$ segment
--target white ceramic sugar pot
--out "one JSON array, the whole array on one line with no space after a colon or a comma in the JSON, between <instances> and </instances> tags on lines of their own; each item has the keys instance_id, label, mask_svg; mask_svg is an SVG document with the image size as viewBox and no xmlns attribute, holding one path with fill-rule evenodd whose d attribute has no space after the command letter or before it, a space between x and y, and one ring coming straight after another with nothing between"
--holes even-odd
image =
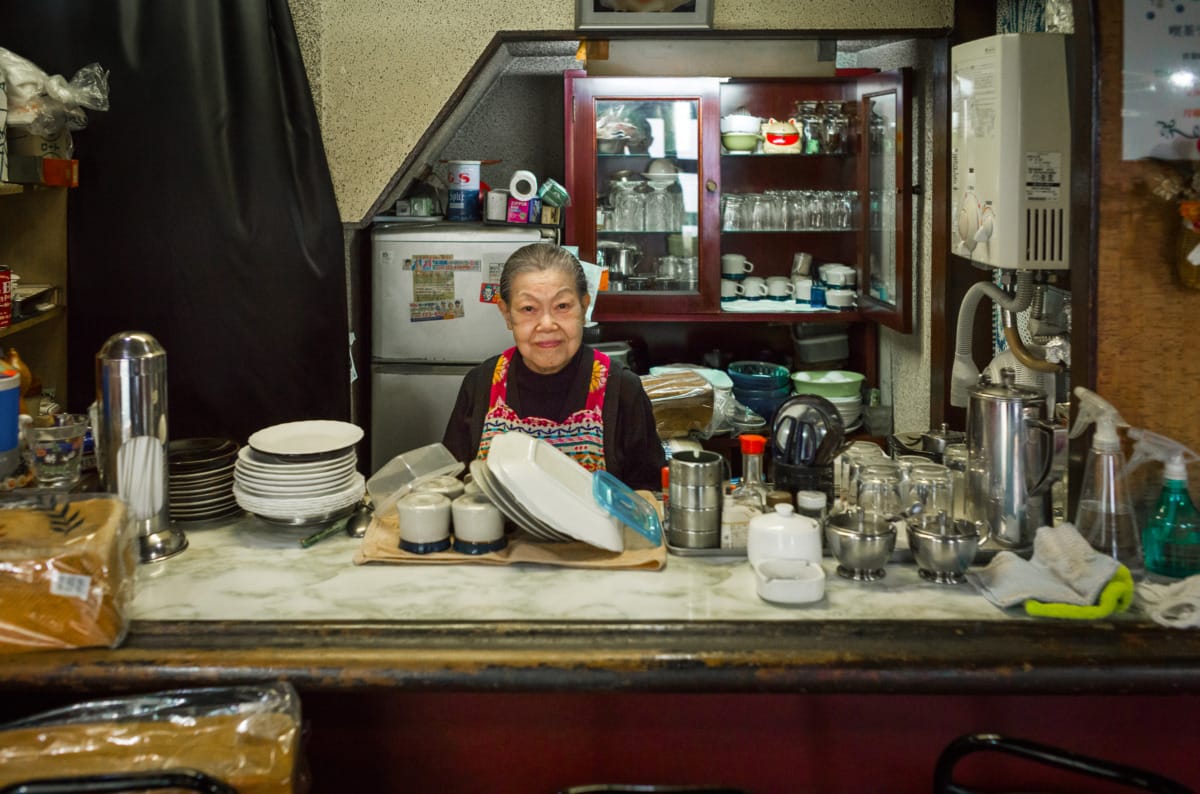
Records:
<instances>
[{"instance_id":1,"label":"white ceramic sugar pot","mask_svg":"<svg viewBox=\"0 0 1200 794\"><path fill-rule=\"evenodd\" d=\"M755 575L758 595L765 600L778 603L800 604L820 600L824 594L825 574L821 566L822 550L820 525L813 518L795 514L792 504L783 503L775 505L775 511L757 516L750 521L748 528L747 556Z\"/></svg>"}]
</instances>

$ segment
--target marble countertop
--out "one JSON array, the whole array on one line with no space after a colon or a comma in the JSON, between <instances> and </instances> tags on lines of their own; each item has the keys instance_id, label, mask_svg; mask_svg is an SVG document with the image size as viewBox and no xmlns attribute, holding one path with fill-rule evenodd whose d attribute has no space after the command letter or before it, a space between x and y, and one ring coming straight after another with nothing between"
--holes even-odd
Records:
<instances>
[{"instance_id":1,"label":"marble countertop","mask_svg":"<svg viewBox=\"0 0 1200 794\"><path fill-rule=\"evenodd\" d=\"M1200 632L1165 629L1135 615L1090 622L1039 620L995 608L968 585L937 585L920 580L912 562L892 561L882 581L860 583L837 577L832 560L825 560L826 596L809 606L780 606L758 599L753 572L745 559L669 555L663 570L590 570L528 565L352 564L361 541L339 534L304 550L298 543L310 530L278 527L249 516L222 526L186 528L190 548L173 558L140 567L128 635L117 649L81 649L0 656L0 690L123 690L287 679L306 690L755 692L856 693L1200 693Z\"/></svg>"},{"instance_id":2,"label":"marble countertop","mask_svg":"<svg viewBox=\"0 0 1200 794\"><path fill-rule=\"evenodd\" d=\"M132 618L145 621L700 621L931 620L981 621L1012 620L1013 616L991 605L968 584L938 585L920 579L912 562L892 562L882 580L861 583L837 576L833 559L825 559L826 594L823 600L805 605L778 605L761 600L756 593L754 573L745 558L668 555L666 567L657 571L588 570L532 565L490 566L467 563L456 565L392 564L353 565L352 559L361 541L340 534L303 550L298 542L312 530L275 526L250 516L225 526L186 529L190 547L178 556L140 567Z\"/></svg>"}]
</instances>

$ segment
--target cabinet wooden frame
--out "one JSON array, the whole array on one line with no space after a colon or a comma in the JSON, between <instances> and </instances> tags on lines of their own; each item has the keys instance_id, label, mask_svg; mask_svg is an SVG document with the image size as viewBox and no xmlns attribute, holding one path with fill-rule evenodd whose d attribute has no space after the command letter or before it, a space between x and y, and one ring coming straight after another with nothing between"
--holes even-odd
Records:
<instances>
[{"instance_id":1,"label":"cabinet wooden frame","mask_svg":"<svg viewBox=\"0 0 1200 794\"><path fill-rule=\"evenodd\" d=\"M612 292L599 295L593 317L599 321L676 319L703 322L767 321L813 323L870 321L904 332L911 330L912 252L911 71L904 69L865 75L794 78L732 78L589 77L580 69L565 74L566 177L573 199L566 225L567 242L579 246L582 257L594 262L597 250L596 212L602 187L597 174L602 158L596 136L597 102L689 101L696 102L699 150L696 167L699 183L697 294L642 292ZM854 310L822 313L778 312L733 313L720 309L720 254L734 251L771 262L759 275L789 275L793 251L811 252L818 262L842 262L855 268L859 277L861 306ZM862 299L870 282L869 237L866 230L870 173L864 131L869 115L871 97L895 96L898 113L894 171L897 187L894 249L897 257L894 300ZM851 119L851 131L844 151L834 154L735 154L722 152L720 118L744 106L751 115L784 119L795 116L800 101L841 102ZM728 232L721 228L721 193L754 192L781 187L856 191L861 208L855 229ZM641 162L628 166L636 172L646 165Z\"/></svg>"}]
</instances>

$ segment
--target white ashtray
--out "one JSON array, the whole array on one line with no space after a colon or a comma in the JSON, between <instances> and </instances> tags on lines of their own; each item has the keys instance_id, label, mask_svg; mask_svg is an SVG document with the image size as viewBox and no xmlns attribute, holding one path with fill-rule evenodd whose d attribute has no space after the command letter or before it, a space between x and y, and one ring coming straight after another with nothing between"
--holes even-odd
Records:
<instances>
[{"instance_id":1,"label":"white ashtray","mask_svg":"<svg viewBox=\"0 0 1200 794\"><path fill-rule=\"evenodd\" d=\"M825 585L825 573L820 564L801 559L776 558L760 560L751 564L756 578L756 591L760 598L769 602L785 604L802 604L814 602L823 598Z\"/></svg>"}]
</instances>

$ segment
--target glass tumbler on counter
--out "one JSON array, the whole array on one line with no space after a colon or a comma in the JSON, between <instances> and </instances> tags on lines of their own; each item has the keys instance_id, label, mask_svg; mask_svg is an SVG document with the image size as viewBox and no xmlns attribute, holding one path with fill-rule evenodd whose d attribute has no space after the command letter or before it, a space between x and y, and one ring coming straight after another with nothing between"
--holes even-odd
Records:
<instances>
[{"instance_id":1,"label":"glass tumbler on counter","mask_svg":"<svg viewBox=\"0 0 1200 794\"><path fill-rule=\"evenodd\" d=\"M865 464L859 471L855 489L857 506L869 515L888 517L898 515L904 508L901 487L901 477L898 466L892 461Z\"/></svg>"},{"instance_id":2,"label":"glass tumbler on counter","mask_svg":"<svg viewBox=\"0 0 1200 794\"><path fill-rule=\"evenodd\" d=\"M83 448L89 417L81 414L56 414L36 417L28 429L30 446L34 459L35 473L38 485L42 487L68 489L80 481Z\"/></svg>"},{"instance_id":3,"label":"glass tumbler on counter","mask_svg":"<svg viewBox=\"0 0 1200 794\"><path fill-rule=\"evenodd\" d=\"M920 504L924 513L933 515L941 512L953 518L953 479L949 468L941 464L926 462L912 467L909 477L909 502Z\"/></svg>"}]
</instances>

